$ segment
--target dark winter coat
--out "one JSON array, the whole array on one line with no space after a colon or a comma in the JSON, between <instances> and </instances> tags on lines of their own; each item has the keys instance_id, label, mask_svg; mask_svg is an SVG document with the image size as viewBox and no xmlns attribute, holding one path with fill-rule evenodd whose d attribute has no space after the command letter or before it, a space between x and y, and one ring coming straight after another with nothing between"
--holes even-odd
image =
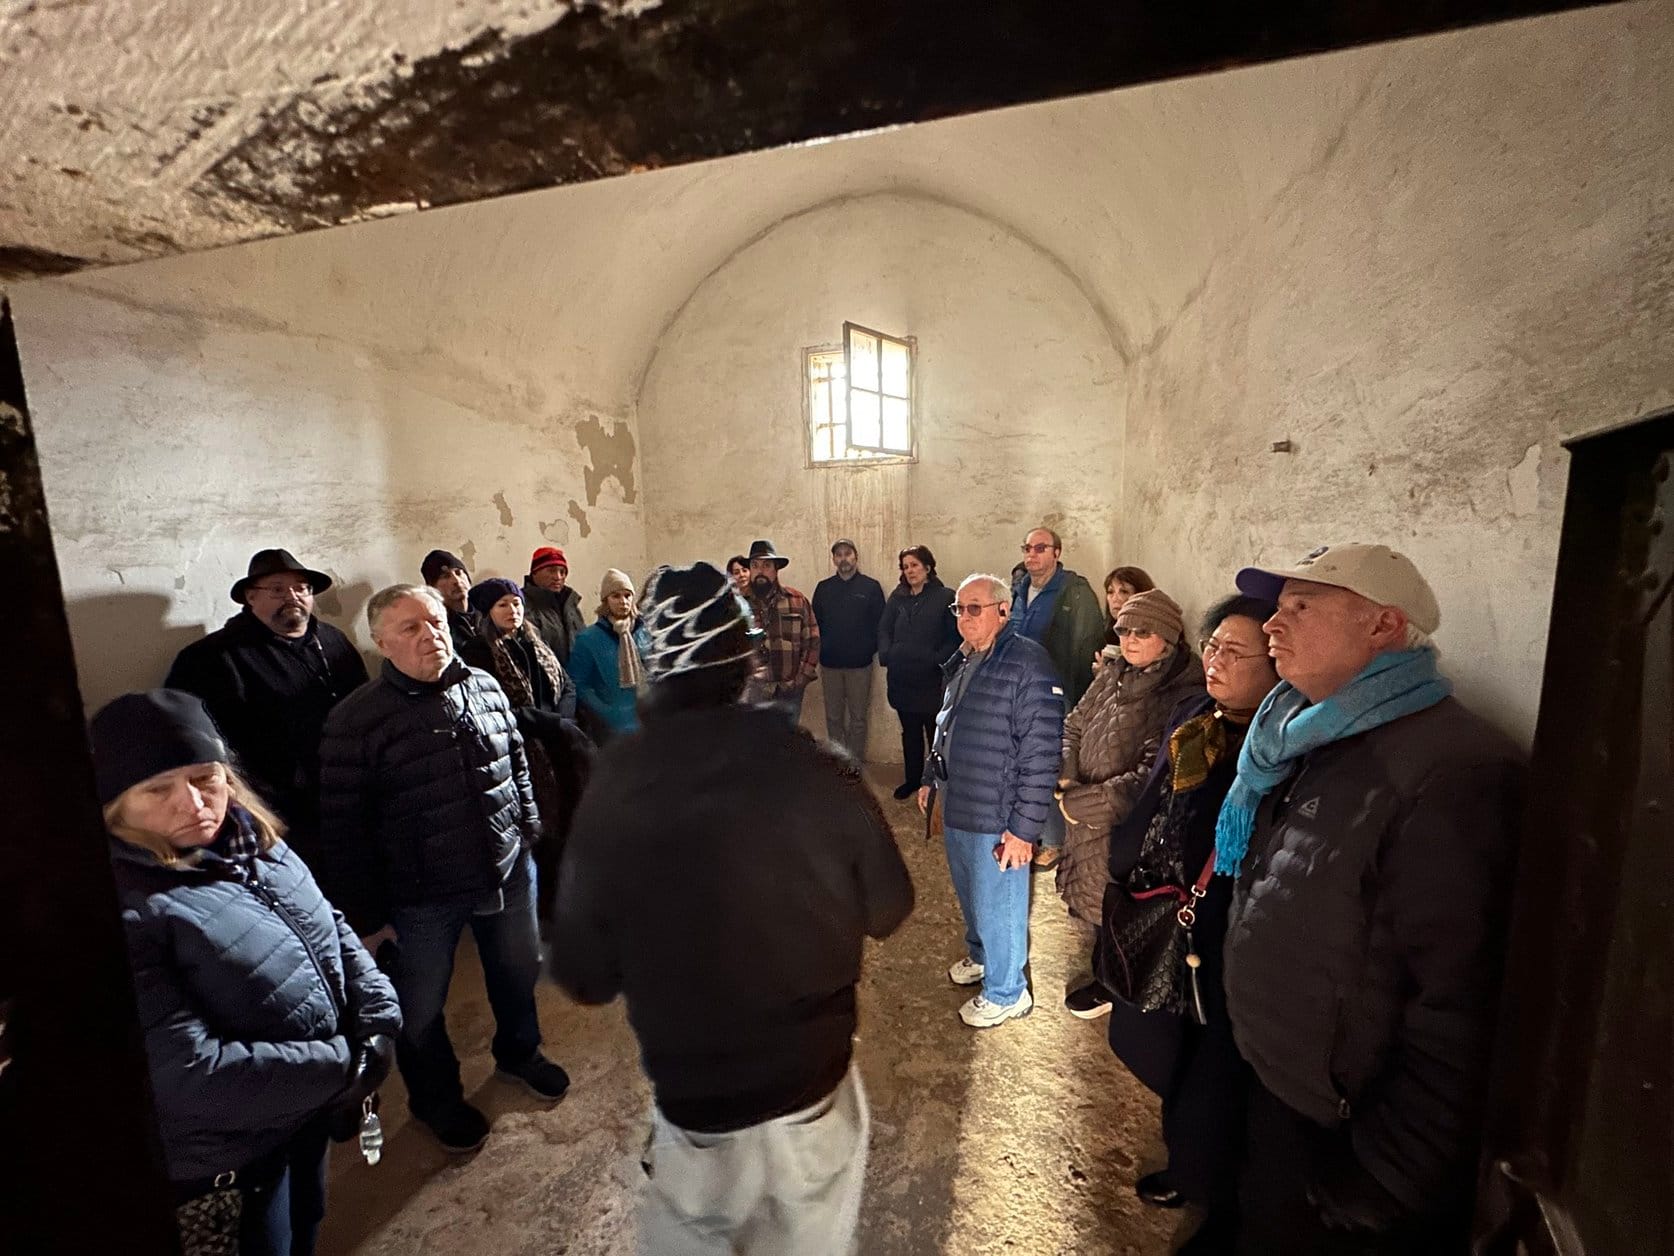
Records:
<instances>
[{"instance_id":1,"label":"dark winter coat","mask_svg":"<svg viewBox=\"0 0 1674 1256\"><path fill-rule=\"evenodd\" d=\"M659 1106L672 1123L691 1130L734 1130L809 1106L834 1089L850 1066L864 938L888 936L912 910L913 887L886 820L850 762L827 750L771 709L728 706L647 715L641 729L604 747L563 859L551 957L552 974L581 1002L604 1003L622 993Z\"/></svg>"},{"instance_id":2,"label":"dark winter coat","mask_svg":"<svg viewBox=\"0 0 1674 1256\"><path fill-rule=\"evenodd\" d=\"M1106 871L1109 885L1145 891L1164 881L1183 886L1194 884L1212 850L1219 809L1236 775L1236 751L1242 740L1242 728L1228 724L1229 750L1195 789L1176 795L1173 790L1173 765L1168 756L1168 740L1179 726L1214 709L1214 700L1204 693L1183 700L1165 719L1159 752L1129 813L1110 833ZM1113 1049L1142 1083L1165 1095L1174 1076L1174 1057L1181 1047L1185 1017L1167 1012L1145 1013L1119 1003L1114 1008L1108 1036ZM1205 898L1197 903L1192 945L1202 960L1200 986L1209 1020L1225 1020L1226 1012L1222 972L1222 949L1233 884L1228 877L1211 878ZM1170 823L1168 831L1177 841L1172 869L1136 868L1149 828L1158 821Z\"/></svg>"},{"instance_id":3,"label":"dark winter coat","mask_svg":"<svg viewBox=\"0 0 1674 1256\"><path fill-rule=\"evenodd\" d=\"M498 887L539 833L539 818L523 743L509 700L495 678L455 660L436 684L412 680L386 661L379 675L339 705L328 720L322 742L322 855L327 887L361 936L388 924L390 906L483 895Z\"/></svg>"},{"instance_id":4,"label":"dark winter coat","mask_svg":"<svg viewBox=\"0 0 1674 1256\"><path fill-rule=\"evenodd\" d=\"M856 669L870 667L878 650L880 620L885 608L885 598L881 585L873 578L858 572L846 581L836 573L817 583L812 599L813 612L820 631L820 665L826 667Z\"/></svg>"},{"instance_id":5,"label":"dark winter coat","mask_svg":"<svg viewBox=\"0 0 1674 1256\"><path fill-rule=\"evenodd\" d=\"M1064 690L1044 649L1007 624L966 686L958 685L960 671L971 664L971 656L958 649L945 667L948 689L937 721L936 744L947 764L948 780L941 787L944 823L949 827L984 834L1009 832L1026 843L1037 842L1051 807L1061 749Z\"/></svg>"},{"instance_id":6,"label":"dark winter coat","mask_svg":"<svg viewBox=\"0 0 1674 1256\"><path fill-rule=\"evenodd\" d=\"M447 613L449 631L457 653L462 652L466 643L474 639L480 630L481 618L472 610L457 611L449 609Z\"/></svg>"},{"instance_id":7,"label":"dark winter coat","mask_svg":"<svg viewBox=\"0 0 1674 1256\"><path fill-rule=\"evenodd\" d=\"M367 671L359 652L341 631L314 618L305 636L292 640L273 633L247 609L229 619L222 628L179 651L163 685L193 693L202 700L236 757L238 768L303 841L305 855L318 826L319 743L326 718L335 705L367 680Z\"/></svg>"},{"instance_id":8,"label":"dark winter coat","mask_svg":"<svg viewBox=\"0 0 1674 1256\"><path fill-rule=\"evenodd\" d=\"M567 585L556 593L542 588L527 580L522 589L526 617L561 662L568 666L575 637L586 627L578 593Z\"/></svg>"},{"instance_id":9,"label":"dark winter coat","mask_svg":"<svg viewBox=\"0 0 1674 1256\"><path fill-rule=\"evenodd\" d=\"M1184 699L1204 692L1202 664L1194 654L1178 645L1171 655L1147 669L1137 669L1121 660L1105 664L1065 722L1060 779L1076 782L1064 788L1061 806L1067 822L1063 852L1056 869L1057 887L1072 914L1091 925L1101 922L1111 826L1125 818L1146 780L1164 735L1167 714Z\"/></svg>"},{"instance_id":10,"label":"dark winter coat","mask_svg":"<svg viewBox=\"0 0 1674 1256\"><path fill-rule=\"evenodd\" d=\"M141 847L113 838L112 858L169 1178L182 1183L240 1168L282 1145L347 1089L353 1046L374 1034L395 1035L402 1024L395 993L339 913L326 901L302 860L281 841L247 864L252 880L241 880L235 863L207 849L196 864L167 865Z\"/></svg>"},{"instance_id":11,"label":"dark winter coat","mask_svg":"<svg viewBox=\"0 0 1674 1256\"><path fill-rule=\"evenodd\" d=\"M1391 1194L1409 1209L1434 1209L1453 1197L1474 1173L1525 773L1521 754L1504 736L1451 698L1431 708L1317 750L1263 801L1232 905L1225 948L1227 998L1238 1045L1264 1087L1287 1106L1323 1127L1345 1127L1356 1159Z\"/></svg>"},{"instance_id":12,"label":"dark winter coat","mask_svg":"<svg viewBox=\"0 0 1674 1256\"><path fill-rule=\"evenodd\" d=\"M1061 581L1048 625L1039 640L1046 650L1065 689L1065 710L1073 710L1091 683L1093 675L1092 659L1104 643L1106 628L1103 604L1085 577L1061 565L1053 579ZM1030 581L1026 573L1013 584L1014 616L1022 613Z\"/></svg>"},{"instance_id":13,"label":"dark winter coat","mask_svg":"<svg viewBox=\"0 0 1674 1256\"><path fill-rule=\"evenodd\" d=\"M878 658L886 672L887 698L891 707L904 714L933 715L941 708L944 665L959 646L958 624L949 611L955 593L932 575L918 595L912 595L905 585L898 585L887 599L879 629Z\"/></svg>"}]
</instances>

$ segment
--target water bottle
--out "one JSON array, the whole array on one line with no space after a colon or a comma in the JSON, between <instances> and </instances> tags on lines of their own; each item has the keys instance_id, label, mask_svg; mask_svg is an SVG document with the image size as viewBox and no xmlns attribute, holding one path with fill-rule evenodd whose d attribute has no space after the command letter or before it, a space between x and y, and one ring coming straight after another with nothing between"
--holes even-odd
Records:
<instances>
[{"instance_id":1,"label":"water bottle","mask_svg":"<svg viewBox=\"0 0 1674 1256\"><path fill-rule=\"evenodd\" d=\"M376 1165L380 1161L384 1139L381 1122L378 1114L374 1109L374 1096L368 1096L363 1105L363 1113L359 1131L359 1145L361 1153L369 1165Z\"/></svg>"}]
</instances>

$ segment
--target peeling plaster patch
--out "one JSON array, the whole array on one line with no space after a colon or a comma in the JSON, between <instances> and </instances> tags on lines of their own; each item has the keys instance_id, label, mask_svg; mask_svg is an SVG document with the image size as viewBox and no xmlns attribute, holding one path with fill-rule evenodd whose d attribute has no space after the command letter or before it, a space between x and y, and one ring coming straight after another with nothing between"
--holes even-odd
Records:
<instances>
[{"instance_id":1,"label":"peeling plaster patch","mask_svg":"<svg viewBox=\"0 0 1674 1256\"><path fill-rule=\"evenodd\" d=\"M576 500L571 499L568 504L568 515L578 523L580 536L584 539L590 536L592 530L586 512Z\"/></svg>"},{"instance_id":2,"label":"peeling plaster patch","mask_svg":"<svg viewBox=\"0 0 1674 1256\"><path fill-rule=\"evenodd\" d=\"M625 422L614 420L607 434L602 419L591 415L576 426L577 442L590 454L590 465L584 468L584 487L588 506L597 506L600 489L607 478L616 478L622 490L624 503L633 504L636 496L634 466L636 448L632 433Z\"/></svg>"},{"instance_id":3,"label":"peeling plaster patch","mask_svg":"<svg viewBox=\"0 0 1674 1256\"><path fill-rule=\"evenodd\" d=\"M1532 516L1536 513L1539 503L1539 480L1541 456L1541 446L1537 443L1529 446L1522 460L1507 472L1507 482L1510 494L1512 515L1518 517Z\"/></svg>"},{"instance_id":4,"label":"peeling plaster patch","mask_svg":"<svg viewBox=\"0 0 1674 1256\"><path fill-rule=\"evenodd\" d=\"M177 591L183 591L186 587L187 581L185 575L175 576L173 583L173 588Z\"/></svg>"},{"instance_id":5,"label":"peeling plaster patch","mask_svg":"<svg viewBox=\"0 0 1674 1256\"><path fill-rule=\"evenodd\" d=\"M476 567L476 548L473 541L467 540L460 547L458 552L468 571L473 571Z\"/></svg>"},{"instance_id":6,"label":"peeling plaster patch","mask_svg":"<svg viewBox=\"0 0 1674 1256\"><path fill-rule=\"evenodd\" d=\"M568 543L570 530L568 523L561 519L556 519L549 521L540 521L538 526L541 534L544 538L560 545ZM571 504L572 512L576 507L572 500Z\"/></svg>"},{"instance_id":7,"label":"peeling plaster patch","mask_svg":"<svg viewBox=\"0 0 1674 1256\"><path fill-rule=\"evenodd\" d=\"M491 500L493 505L497 507L499 514L499 520L501 527L506 528L513 526L515 520L506 498L504 490L496 492Z\"/></svg>"}]
</instances>

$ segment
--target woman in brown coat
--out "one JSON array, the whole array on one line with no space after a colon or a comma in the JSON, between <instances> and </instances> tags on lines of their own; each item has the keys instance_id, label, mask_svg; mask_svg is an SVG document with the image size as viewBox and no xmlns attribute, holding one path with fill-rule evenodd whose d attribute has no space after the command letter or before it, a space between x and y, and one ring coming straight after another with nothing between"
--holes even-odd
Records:
<instances>
[{"instance_id":1,"label":"woman in brown coat","mask_svg":"<svg viewBox=\"0 0 1674 1256\"><path fill-rule=\"evenodd\" d=\"M1109 1012L1110 1002L1092 978L1091 953L1101 920L1104 889L1108 879L1109 834L1112 826L1124 820L1144 785L1160 744L1167 716L1181 700L1204 692L1204 673L1198 657L1183 647L1184 626L1181 608L1164 592L1153 589L1126 598L1114 624L1120 642L1065 722L1058 802L1067 823L1064 852L1057 869L1057 886L1085 943L1083 959L1070 978L1065 1007L1080 1018L1091 1019Z\"/></svg>"}]
</instances>

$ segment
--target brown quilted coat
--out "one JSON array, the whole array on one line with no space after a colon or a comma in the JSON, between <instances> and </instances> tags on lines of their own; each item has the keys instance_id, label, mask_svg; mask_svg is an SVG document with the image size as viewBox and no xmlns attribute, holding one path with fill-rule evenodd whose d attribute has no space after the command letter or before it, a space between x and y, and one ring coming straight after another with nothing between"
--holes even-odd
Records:
<instances>
[{"instance_id":1,"label":"brown quilted coat","mask_svg":"<svg viewBox=\"0 0 1674 1256\"><path fill-rule=\"evenodd\" d=\"M1103 894L1108 877L1109 834L1113 825L1125 819L1146 780L1159 747L1167 716L1181 700L1205 692L1201 662L1187 648L1180 648L1147 670L1137 670L1125 662L1105 665L1065 722L1060 779L1076 782L1064 789L1061 804L1067 820L1064 850L1057 867L1057 887L1072 914L1093 925L1101 923Z\"/></svg>"}]
</instances>

